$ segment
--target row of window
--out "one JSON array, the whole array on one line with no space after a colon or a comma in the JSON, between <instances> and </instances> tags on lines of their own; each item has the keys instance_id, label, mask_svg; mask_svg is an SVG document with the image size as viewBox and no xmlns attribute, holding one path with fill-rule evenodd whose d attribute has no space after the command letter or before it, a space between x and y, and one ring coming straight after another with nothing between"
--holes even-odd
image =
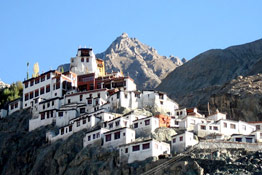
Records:
<instances>
[{"instance_id":1,"label":"row of window","mask_svg":"<svg viewBox=\"0 0 262 175\"><path fill-rule=\"evenodd\" d=\"M113 133L115 134L110 134L105 135L105 141L108 142L112 140L112 135L114 136L114 140L120 139L121 135L120 131L117 132ZM125 133L123 133L124 138L125 137Z\"/></svg>"},{"instance_id":2,"label":"row of window","mask_svg":"<svg viewBox=\"0 0 262 175\"><path fill-rule=\"evenodd\" d=\"M109 129L110 128L113 128L114 123L115 123L115 127L118 127L120 124L120 120L117 121L113 122L112 122L108 124ZM124 125L126 128L127 124L127 121L124 121ZM106 124L105 122L105 126L106 128Z\"/></svg>"},{"instance_id":3,"label":"row of window","mask_svg":"<svg viewBox=\"0 0 262 175\"><path fill-rule=\"evenodd\" d=\"M50 102L46 102L48 103L42 105L42 106L43 111L46 107L49 108L50 106ZM54 106L54 101L52 101L51 104L51 106Z\"/></svg>"},{"instance_id":4,"label":"row of window","mask_svg":"<svg viewBox=\"0 0 262 175\"><path fill-rule=\"evenodd\" d=\"M72 125L69 125L69 127L63 128L61 128L61 135L63 135L65 133L72 132Z\"/></svg>"},{"instance_id":5,"label":"row of window","mask_svg":"<svg viewBox=\"0 0 262 175\"><path fill-rule=\"evenodd\" d=\"M81 61L81 62L85 62L85 59L87 63L88 61L89 63L89 58L85 58L87 59L83 58L82 56ZM72 61L73 63L73 60Z\"/></svg>"},{"instance_id":6,"label":"row of window","mask_svg":"<svg viewBox=\"0 0 262 175\"><path fill-rule=\"evenodd\" d=\"M11 110L16 109L14 108L18 108L18 102L16 102L16 103L11 105Z\"/></svg>"},{"instance_id":7,"label":"row of window","mask_svg":"<svg viewBox=\"0 0 262 175\"><path fill-rule=\"evenodd\" d=\"M96 139L100 138L100 132L97 132L99 133L95 133L90 135L88 135L87 139L88 137L88 141L91 141L91 137L93 140Z\"/></svg>"},{"instance_id":8,"label":"row of window","mask_svg":"<svg viewBox=\"0 0 262 175\"><path fill-rule=\"evenodd\" d=\"M236 124L230 124L230 129L236 129ZM227 128L228 124L224 122L223 124L224 128Z\"/></svg>"},{"instance_id":9,"label":"row of window","mask_svg":"<svg viewBox=\"0 0 262 175\"><path fill-rule=\"evenodd\" d=\"M132 147L132 152L140 151L140 145L135 145L133 146ZM150 143L144 143L146 144L142 144L142 150L145 150L150 148ZM128 148L125 148L125 153L128 153Z\"/></svg>"},{"instance_id":10,"label":"row of window","mask_svg":"<svg viewBox=\"0 0 262 175\"><path fill-rule=\"evenodd\" d=\"M180 142L184 141L183 140L183 136L180 136L179 139ZM177 141L175 137L173 140L173 143L177 143L175 142Z\"/></svg>"},{"instance_id":11,"label":"row of window","mask_svg":"<svg viewBox=\"0 0 262 175\"><path fill-rule=\"evenodd\" d=\"M54 117L53 112L54 111L47 111L49 112L45 112L41 113L41 120L48 119L51 117L52 119ZM46 116L46 117L45 118L45 116Z\"/></svg>"},{"instance_id":12,"label":"row of window","mask_svg":"<svg viewBox=\"0 0 262 175\"><path fill-rule=\"evenodd\" d=\"M150 119L146 120L144 122L146 126L149 125L150 125ZM138 128L138 123L134 123L134 128ZM141 122L140 124L142 124Z\"/></svg>"},{"instance_id":13,"label":"row of window","mask_svg":"<svg viewBox=\"0 0 262 175\"><path fill-rule=\"evenodd\" d=\"M30 81L30 85L31 87L35 85L33 84L38 84L40 81L41 79L41 82L45 81L45 77L47 80L50 79L50 73L46 74L48 75L44 75L40 77L38 77ZM25 88L27 88L29 84L29 82L25 82Z\"/></svg>"},{"instance_id":14,"label":"row of window","mask_svg":"<svg viewBox=\"0 0 262 175\"><path fill-rule=\"evenodd\" d=\"M214 130L218 130L218 127L216 126L209 126L209 130ZM205 125L201 125L200 128L202 130L206 130L206 126ZM214 129L212 129L212 128L213 128Z\"/></svg>"},{"instance_id":15,"label":"row of window","mask_svg":"<svg viewBox=\"0 0 262 175\"><path fill-rule=\"evenodd\" d=\"M34 97L38 97L39 95L39 89L34 90L36 91L32 91L30 92L25 94L25 101L30 100L28 99L33 99ZM49 93L50 91L50 85L46 85L46 86L40 88L40 95L42 95L46 93ZM53 87L54 90L57 89L61 88L60 87L60 83L59 85L55 87L55 84Z\"/></svg>"}]
</instances>

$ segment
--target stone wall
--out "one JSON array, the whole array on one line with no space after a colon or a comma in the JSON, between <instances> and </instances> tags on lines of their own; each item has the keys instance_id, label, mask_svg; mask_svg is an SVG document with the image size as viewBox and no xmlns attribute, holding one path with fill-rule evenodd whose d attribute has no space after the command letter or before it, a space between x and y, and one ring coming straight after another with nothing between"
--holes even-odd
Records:
<instances>
[{"instance_id":1,"label":"stone wall","mask_svg":"<svg viewBox=\"0 0 262 175\"><path fill-rule=\"evenodd\" d=\"M196 145L196 148L201 149L227 149L231 148L240 149L244 149L248 151L255 151L262 150L262 144L260 143L241 143L235 142L217 141L200 141L198 145Z\"/></svg>"}]
</instances>

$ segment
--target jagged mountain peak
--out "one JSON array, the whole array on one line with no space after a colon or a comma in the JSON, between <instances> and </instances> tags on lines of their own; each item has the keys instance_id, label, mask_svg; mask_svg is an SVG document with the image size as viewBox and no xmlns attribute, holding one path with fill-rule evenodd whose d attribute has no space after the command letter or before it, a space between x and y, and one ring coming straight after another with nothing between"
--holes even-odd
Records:
<instances>
[{"instance_id":1,"label":"jagged mountain peak","mask_svg":"<svg viewBox=\"0 0 262 175\"><path fill-rule=\"evenodd\" d=\"M133 78L138 87L138 89L155 88L167 74L173 70L177 67L183 64L181 60L178 58L174 61L164 56L159 55L155 49L141 42L136 38L129 37L127 33L123 33L123 34L116 38L106 50L106 51L96 55L96 57L105 60L106 71L121 71L125 74Z\"/></svg>"}]
</instances>

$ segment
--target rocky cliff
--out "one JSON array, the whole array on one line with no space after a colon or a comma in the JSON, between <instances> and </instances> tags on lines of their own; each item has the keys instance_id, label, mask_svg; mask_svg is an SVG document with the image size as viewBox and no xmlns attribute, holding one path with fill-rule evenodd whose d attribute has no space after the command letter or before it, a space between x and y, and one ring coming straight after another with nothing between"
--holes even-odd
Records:
<instances>
[{"instance_id":1,"label":"rocky cliff","mask_svg":"<svg viewBox=\"0 0 262 175\"><path fill-rule=\"evenodd\" d=\"M240 76L236 79L233 80L218 88L217 89L216 93L212 95L209 101L210 105L210 109L214 111L217 107L221 111L226 112L230 118L238 120L251 121L262 121L262 74L258 74L252 76L244 77Z\"/></svg>"},{"instance_id":2,"label":"rocky cliff","mask_svg":"<svg viewBox=\"0 0 262 175\"><path fill-rule=\"evenodd\" d=\"M210 96L214 93L213 91L217 85L222 85L227 82L235 78L240 75L244 76L256 73L262 72L262 67L260 66L262 62L262 40L258 40L253 42L241 45L235 46L230 47L225 49L213 49L205 52L195 57L181 66L176 69L167 76L157 88L157 89L165 92L173 98L177 100L181 105L188 106L197 106L201 101L201 104L206 104ZM207 94L204 97L203 94Z\"/></svg>"},{"instance_id":3,"label":"rocky cliff","mask_svg":"<svg viewBox=\"0 0 262 175\"><path fill-rule=\"evenodd\" d=\"M166 75L172 71L177 67L184 63L177 57L171 56L168 58L164 56L160 56L155 49L146 45L142 43L136 38L131 38L125 33L124 33L114 41L112 43L106 50L105 52L96 55L97 58L102 58L105 62L106 70L110 72L111 71L122 71L125 75L129 75L133 78L139 89L151 89L157 86Z\"/></svg>"}]
</instances>

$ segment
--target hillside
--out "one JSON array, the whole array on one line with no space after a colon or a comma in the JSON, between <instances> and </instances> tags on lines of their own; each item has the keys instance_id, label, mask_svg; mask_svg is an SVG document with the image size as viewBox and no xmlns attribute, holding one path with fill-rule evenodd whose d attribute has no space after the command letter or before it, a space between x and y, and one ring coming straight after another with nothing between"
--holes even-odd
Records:
<instances>
[{"instance_id":1,"label":"hillside","mask_svg":"<svg viewBox=\"0 0 262 175\"><path fill-rule=\"evenodd\" d=\"M216 93L211 89L216 89L216 85L222 85L227 82L235 78L240 75L244 76L256 73L262 72L262 67L257 65L261 65L262 57L262 40L258 40L253 42L241 45L229 47L225 49L213 49L205 52L195 57L183 65L179 67L169 74L156 89L165 92L182 105L187 106L195 106L201 104L206 104L211 94Z\"/></svg>"}]
</instances>

